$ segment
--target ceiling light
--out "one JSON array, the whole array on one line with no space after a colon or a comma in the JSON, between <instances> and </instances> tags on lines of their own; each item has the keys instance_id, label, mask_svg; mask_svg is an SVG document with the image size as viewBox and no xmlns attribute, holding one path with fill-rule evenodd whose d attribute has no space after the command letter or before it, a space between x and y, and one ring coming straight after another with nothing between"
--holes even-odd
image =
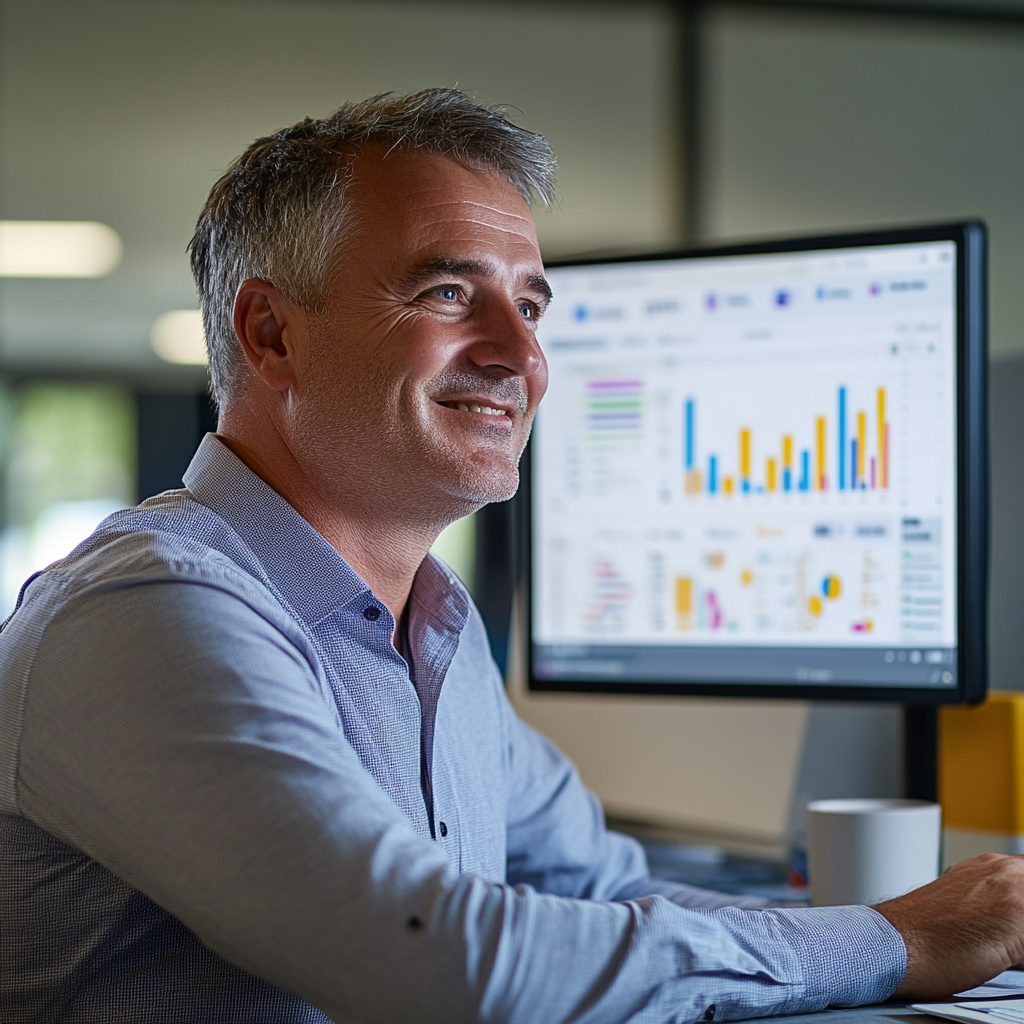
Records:
<instances>
[{"instance_id":1,"label":"ceiling light","mask_svg":"<svg viewBox=\"0 0 1024 1024\"><path fill-rule=\"evenodd\" d=\"M197 310L174 310L163 314L154 323L151 330L151 341L152 347L158 356L165 361L178 364L204 365L207 361L204 331L201 312Z\"/></svg>"},{"instance_id":2,"label":"ceiling light","mask_svg":"<svg viewBox=\"0 0 1024 1024\"><path fill-rule=\"evenodd\" d=\"M115 269L121 260L122 244L116 232L107 225L95 222L55 221L0 221L0 277L65 278L85 278L105 276Z\"/></svg>"}]
</instances>

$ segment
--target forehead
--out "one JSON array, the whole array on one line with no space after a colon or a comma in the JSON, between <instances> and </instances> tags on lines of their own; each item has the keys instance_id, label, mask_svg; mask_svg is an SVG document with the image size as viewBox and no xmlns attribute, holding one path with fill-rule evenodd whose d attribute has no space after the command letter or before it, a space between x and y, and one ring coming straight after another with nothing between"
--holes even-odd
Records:
<instances>
[{"instance_id":1,"label":"forehead","mask_svg":"<svg viewBox=\"0 0 1024 1024\"><path fill-rule=\"evenodd\" d=\"M533 218L525 201L507 179L487 170L469 168L449 157L420 151L369 148L352 163L349 198L354 216L354 232L346 249L365 258L371 254L393 264L430 257L474 258L508 265L505 269L538 272L541 263Z\"/></svg>"}]
</instances>

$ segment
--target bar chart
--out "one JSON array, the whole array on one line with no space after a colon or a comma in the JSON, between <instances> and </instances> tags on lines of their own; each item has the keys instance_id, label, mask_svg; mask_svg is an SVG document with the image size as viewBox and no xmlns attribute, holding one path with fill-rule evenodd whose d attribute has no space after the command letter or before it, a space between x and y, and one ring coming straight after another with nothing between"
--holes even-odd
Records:
<instances>
[{"instance_id":1,"label":"bar chart","mask_svg":"<svg viewBox=\"0 0 1024 1024\"><path fill-rule=\"evenodd\" d=\"M870 396L871 408L855 406L850 400L848 386L839 385L834 397L834 417L823 412L808 417L801 435L794 431L763 438L752 425L737 425L733 452L714 450L701 451L698 400L694 397L685 397L682 409L683 494L688 495L719 495L726 498L741 494L766 494L796 492L859 491L888 490L890 483L891 428L887 410L887 387L877 385Z\"/></svg>"}]
</instances>

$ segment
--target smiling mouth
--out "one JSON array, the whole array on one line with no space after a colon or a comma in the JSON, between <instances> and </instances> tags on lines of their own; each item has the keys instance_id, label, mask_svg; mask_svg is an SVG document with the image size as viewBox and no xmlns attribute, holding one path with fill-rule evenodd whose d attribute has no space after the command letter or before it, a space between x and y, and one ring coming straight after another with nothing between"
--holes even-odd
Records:
<instances>
[{"instance_id":1,"label":"smiling mouth","mask_svg":"<svg viewBox=\"0 0 1024 1024\"><path fill-rule=\"evenodd\" d=\"M503 417L507 415L506 411L502 409L497 409L489 406L455 401L446 401L438 403L444 406L461 412L478 413L491 416L499 417Z\"/></svg>"}]
</instances>

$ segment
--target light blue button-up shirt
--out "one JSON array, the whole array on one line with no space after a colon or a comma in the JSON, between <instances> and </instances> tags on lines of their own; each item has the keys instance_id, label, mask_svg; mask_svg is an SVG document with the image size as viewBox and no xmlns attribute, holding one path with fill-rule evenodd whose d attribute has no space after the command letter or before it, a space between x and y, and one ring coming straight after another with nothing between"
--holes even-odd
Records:
<instances>
[{"instance_id":1,"label":"light blue button-up shirt","mask_svg":"<svg viewBox=\"0 0 1024 1024\"><path fill-rule=\"evenodd\" d=\"M289 505L210 434L184 477L186 486L111 517L76 551L30 581L0 640L0 1020L17 1022L324 1022L674 1022L733 1019L884 1000L906 970L904 943L885 919L870 909L744 910L702 891L650 880L639 845L604 829L600 808L561 753L516 717L506 699L478 613L457 578L431 557L420 567L409 601L409 666L392 645L393 617L358 575Z\"/></svg>"}]
</instances>

